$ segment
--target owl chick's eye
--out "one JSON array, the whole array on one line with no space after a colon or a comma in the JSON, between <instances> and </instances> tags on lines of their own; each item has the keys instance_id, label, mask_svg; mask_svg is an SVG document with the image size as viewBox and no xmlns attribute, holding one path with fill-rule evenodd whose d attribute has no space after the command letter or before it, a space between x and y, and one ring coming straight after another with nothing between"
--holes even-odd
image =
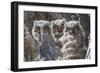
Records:
<instances>
[{"instance_id":1,"label":"owl chick's eye","mask_svg":"<svg viewBox=\"0 0 100 73\"><path fill-rule=\"evenodd\" d=\"M71 28L67 27L66 28L65 32L69 32L67 31L73 30Z\"/></svg>"},{"instance_id":2,"label":"owl chick's eye","mask_svg":"<svg viewBox=\"0 0 100 73\"><path fill-rule=\"evenodd\" d=\"M46 31L49 31L49 26L45 26L42 28Z\"/></svg>"},{"instance_id":3,"label":"owl chick's eye","mask_svg":"<svg viewBox=\"0 0 100 73\"><path fill-rule=\"evenodd\" d=\"M56 25L54 25L53 28L54 30L58 30L58 26Z\"/></svg>"},{"instance_id":4,"label":"owl chick's eye","mask_svg":"<svg viewBox=\"0 0 100 73\"><path fill-rule=\"evenodd\" d=\"M40 32L40 27L38 26L35 27L35 32Z\"/></svg>"},{"instance_id":5,"label":"owl chick's eye","mask_svg":"<svg viewBox=\"0 0 100 73\"><path fill-rule=\"evenodd\" d=\"M64 28L64 24L62 22L61 27L62 28Z\"/></svg>"},{"instance_id":6,"label":"owl chick's eye","mask_svg":"<svg viewBox=\"0 0 100 73\"><path fill-rule=\"evenodd\" d=\"M80 30L78 26L75 26L72 31L74 32L72 33L78 33Z\"/></svg>"}]
</instances>

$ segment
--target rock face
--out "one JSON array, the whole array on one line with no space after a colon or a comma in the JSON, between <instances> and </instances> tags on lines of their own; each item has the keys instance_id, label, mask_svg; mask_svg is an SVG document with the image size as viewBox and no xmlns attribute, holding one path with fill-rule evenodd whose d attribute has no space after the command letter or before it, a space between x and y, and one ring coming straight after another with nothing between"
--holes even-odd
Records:
<instances>
[{"instance_id":1,"label":"rock face","mask_svg":"<svg viewBox=\"0 0 100 73\"><path fill-rule=\"evenodd\" d=\"M85 35L85 37L82 36L82 33L77 36L77 35L73 35L78 37L74 37L72 35L66 37L66 34L62 32L63 29L66 27L64 26L64 28L60 28L59 31L61 31L60 34L57 35L60 35L61 34L61 36L58 38L59 37L54 35L53 29L55 29L55 28L52 28L52 22L55 22L55 23L53 23L54 26L56 22L58 25L60 23L62 24L63 23L63 21L61 21L58 23L59 20L63 20L64 19L64 21L66 20L68 22L72 21L72 20L77 21L78 18L76 18L71 15L76 15L74 13L56 13L56 12L35 12L35 11L24 11L24 25L25 27L24 27L24 61L28 62L28 61L40 61L43 60L43 61L46 61L46 60L58 60L58 59L62 59L63 60L64 59L64 60L68 60L68 59L84 59L85 57L84 56L86 56L86 50L84 50L83 44L82 44L84 42L85 45L85 47L88 47L89 42L88 42L88 37L90 33L90 19L88 14L79 14L79 18L80 18L80 25L81 25L81 27L83 28ZM39 28L37 28L38 30L35 31L38 31L38 33L36 33L33 35L32 29L33 30L33 27L34 27L34 22L37 20L40 23ZM42 28L40 27L42 24L46 24L46 23L49 24L49 27L42 27ZM78 40L76 41L75 39L77 38ZM48 31L48 32L45 32L45 31ZM70 17L72 16L73 18ZM61 41L63 40L64 42ZM44 29L46 30L44 31ZM45 32L44 34L43 32ZM62 53L62 51L64 52ZM36 36L33 36L36 35ZM84 41L81 41L84 40ZM60 30L60 29L62 29ZM80 38L80 37L82 37ZM63 38L61 39L61 38ZM68 39L68 38L70 38ZM81 44L79 45L79 44ZM75 19L75 20L74 19ZM65 23L64 23L65 24ZM74 23L73 23L74 24ZM46 29L45 28L46 28ZM77 30L77 29L76 29ZM39 31L38 30L39 30ZM55 33L56 34L56 33ZM78 34L78 33L77 33ZM64 35L63 34L64 34ZM68 35L68 34L67 34ZM67 40L66 39L67 39ZM70 46L69 46L70 45ZM73 47L74 47L74 48ZM63 50L62 50L63 49Z\"/></svg>"}]
</instances>

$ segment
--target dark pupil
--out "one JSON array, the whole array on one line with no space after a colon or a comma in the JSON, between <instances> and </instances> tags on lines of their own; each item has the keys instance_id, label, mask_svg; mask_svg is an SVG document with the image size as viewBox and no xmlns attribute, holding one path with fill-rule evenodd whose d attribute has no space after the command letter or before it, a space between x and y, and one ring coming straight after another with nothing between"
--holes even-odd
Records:
<instances>
[{"instance_id":1,"label":"dark pupil","mask_svg":"<svg viewBox=\"0 0 100 73\"><path fill-rule=\"evenodd\" d=\"M36 32L40 32L40 27L38 25L35 30Z\"/></svg>"},{"instance_id":2,"label":"dark pupil","mask_svg":"<svg viewBox=\"0 0 100 73\"><path fill-rule=\"evenodd\" d=\"M77 26L75 26L72 31L74 32L74 33L79 31L79 27Z\"/></svg>"},{"instance_id":3,"label":"dark pupil","mask_svg":"<svg viewBox=\"0 0 100 73\"><path fill-rule=\"evenodd\" d=\"M66 32L70 31L71 30L73 29L66 27Z\"/></svg>"},{"instance_id":4,"label":"dark pupil","mask_svg":"<svg viewBox=\"0 0 100 73\"><path fill-rule=\"evenodd\" d=\"M57 29L57 26L55 25L52 27L55 29Z\"/></svg>"},{"instance_id":5,"label":"dark pupil","mask_svg":"<svg viewBox=\"0 0 100 73\"><path fill-rule=\"evenodd\" d=\"M55 25L53 26L54 32L58 30L59 30L58 26Z\"/></svg>"},{"instance_id":6,"label":"dark pupil","mask_svg":"<svg viewBox=\"0 0 100 73\"><path fill-rule=\"evenodd\" d=\"M61 28L64 28L64 24L63 25L62 23Z\"/></svg>"},{"instance_id":7,"label":"dark pupil","mask_svg":"<svg viewBox=\"0 0 100 73\"><path fill-rule=\"evenodd\" d=\"M48 31L49 29L49 27L48 26L44 26L43 29Z\"/></svg>"}]
</instances>

